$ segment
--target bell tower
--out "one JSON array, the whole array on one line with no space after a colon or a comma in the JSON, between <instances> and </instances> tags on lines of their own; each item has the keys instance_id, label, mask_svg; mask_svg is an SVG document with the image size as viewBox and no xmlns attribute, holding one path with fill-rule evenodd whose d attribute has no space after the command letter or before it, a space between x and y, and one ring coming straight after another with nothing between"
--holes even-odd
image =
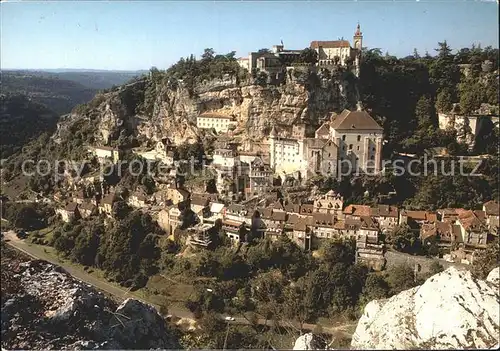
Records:
<instances>
[{"instance_id":1,"label":"bell tower","mask_svg":"<svg viewBox=\"0 0 500 351\"><path fill-rule=\"evenodd\" d=\"M362 33L360 29L360 25L358 22L357 26L356 31L353 37L353 45L354 49L361 51L362 47L362 41L363 37Z\"/></svg>"}]
</instances>

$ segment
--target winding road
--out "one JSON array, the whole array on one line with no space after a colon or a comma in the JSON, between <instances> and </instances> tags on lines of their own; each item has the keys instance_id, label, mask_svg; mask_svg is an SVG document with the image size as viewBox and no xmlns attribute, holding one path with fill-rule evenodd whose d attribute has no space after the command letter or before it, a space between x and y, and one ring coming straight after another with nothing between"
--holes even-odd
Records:
<instances>
[{"instance_id":1,"label":"winding road","mask_svg":"<svg viewBox=\"0 0 500 351\"><path fill-rule=\"evenodd\" d=\"M47 253L40 246L31 245L25 241L18 238L14 231L4 232L4 239L6 244L18 250L35 259L41 259L62 267L75 278L100 290L112 296L121 301L127 298L133 298L154 306L158 309L158 306L136 296L128 290L116 286L94 276L86 272L82 269L76 268L61 260ZM350 329L355 325L352 323L342 325L330 326L311 324L302 324L302 330L313 330L320 326L322 333L340 335L351 337ZM173 317L195 319L193 315L190 311L173 306L169 306L168 311ZM248 325L252 323L246 317L234 317L234 321L226 321L231 324L243 324ZM301 325L297 322L287 321L281 321L280 325L291 327L299 330ZM274 320L258 319L257 323L261 325L266 325L270 326L274 325ZM225 315L220 315L220 319L224 319Z\"/></svg>"}]
</instances>

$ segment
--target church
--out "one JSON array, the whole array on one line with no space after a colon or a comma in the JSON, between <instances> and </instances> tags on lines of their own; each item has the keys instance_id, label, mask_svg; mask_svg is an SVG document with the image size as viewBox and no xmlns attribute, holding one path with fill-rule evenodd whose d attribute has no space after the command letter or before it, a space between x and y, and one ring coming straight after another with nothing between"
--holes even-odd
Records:
<instances>
[{"instance_id":1,"label":"church","mask_svg":"<svg viewBox=\"0 0 500 351\"><path fill-rule=\"evenodd\" d=\"M345 110L321 125L315 132L315 138L305 136L305 125L293 126L293 132L291 136L282 136L274 126L270 133L269 138L270 166L278 176L295 176L305 179L321 174L336 177L353 173L357 171L370 174L380 171L383 133L383 128L365 111L353 111Z\"/></svg>"}]
</instances>

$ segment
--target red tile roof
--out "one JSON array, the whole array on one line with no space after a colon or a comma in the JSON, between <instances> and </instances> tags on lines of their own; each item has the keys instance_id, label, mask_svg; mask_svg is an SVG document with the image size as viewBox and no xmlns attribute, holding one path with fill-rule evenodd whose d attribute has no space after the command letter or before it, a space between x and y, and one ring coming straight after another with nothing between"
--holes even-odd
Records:
<instances>
[{"instance_id":1,"label":"red tile roof","mask_svg":"<svg viewBox=\"0 0 500 351\"><path fill-rule=\"evenodd\" d=\"M466 211L461 211L458 218L459 222L466 231L480 231L484 229L484 225L483 221L480 220L473 211L469 210L464 210Z\"/></svg>"},{"instance_id":2,"label":"red tile roof","mask_svg":"<svg viewBox=\"0 0 500 351\"><path fill-rule=\"evenodd\" d=\"M436 213L425 211L424 211L403 210L402 213L403 216L407 216L408 219L411 219L417 221L422 221L435 222L437 221L437 217Z\"/></svg>"},{"instance_id":3,"label":"red tile roof","mask_svg":"<svg viewBox=\"0 0 500 351\"><path fill-rule=\"evenodd\" d=\"M335 118L331 123L331 127L336 130L351 130L355 129L366 130L378 130L382 131L384 129L365 111L351 111L344 109L342 113Z\"/></svg>"},{"instance_id":4,"label":"red tile roof","mask_svg":"<svg viewBox=\"0 0 500 351\"><path fill-rule=\"evenodd\" d=\"M499 216L499 203L495 201L487 201L483 206L487 216Z\"/></svg>"},{"instance_id":5,"label":"red tile roof","mask_svg":"<svg viewBox=\"0 0 500 351\"><path fill-rule=\"evenodd\" d=\"M316 212L311 216L313 217L314 225L318 226L329 227L333 227L335 223L335 218L332 214L328 214Z\"/></svg>"},{"instance_id":6,"label":"red tile roof","mask_svg":"<svg viewBox=\"0 0 500 351\"><path fill-rule=\"evenodd\" d=\"M310 44L310 48L316 49L320 47L327 48L335 48L350 47L350 45L349 41L345 40L338 40L334 41L312 41Z\"/></svg>"},{"instance_id":7,"label":"red tile roof","mask_svg":"<svg viewBox=\"0 0 500 351\"><path fill-rule=\"evenodd\" d=\"M370 206L364 205L358 205L352 204L354 205L349 205L344 209L343 213L347 215L360 216L370 216L371 214L371 210Z\"/></svg>"},{"instance_id":8,"label":"red tile roof","mask_svg":"<svg viewBox=\"0 0 500 351\"><path fill-rule=\"evenodd\" d=\"M398 216L398 212L399 212L397 207L386 205L377 205L376 207L372 207L371 210L371 215L373 216L388 217L393 217L397 218Z\"/></svg>"}]
</instances>

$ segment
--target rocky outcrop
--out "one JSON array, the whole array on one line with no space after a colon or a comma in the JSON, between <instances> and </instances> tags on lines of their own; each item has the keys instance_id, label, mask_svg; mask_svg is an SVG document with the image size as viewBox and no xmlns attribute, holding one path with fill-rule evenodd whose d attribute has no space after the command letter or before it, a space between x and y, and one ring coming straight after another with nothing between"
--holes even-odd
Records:
<instances>
[{"instance_id":1,"label":"rocky outcrop","mask_svg":"<svg viewBox=\"0 0 500 351\"><path fill-rule=\"evenodd\" d=\"M358 323L351 345L355 349L403 349L426 348L436 349L491 348L499 344L500 322L500 297L498 279L498 268L492 272L486 281L475 279L469 271L461 271L452 267L427 279L423 285L404 291L388 299L371 301L365 308L364 313Z\"/></svg>"},{"instance_id":2,"label":"rocky outcrop","mask_svg":"<svg viewBox=\"0 0 500 351\"><path fill-rule=\"evenodd\" d=\"M197 142L202 134L196 126L196 117L203 112L219 113L235 117L238 123L235 133L243 138L264 139L274 125L284 126L285 132L290 132L293 124L304 123L316 128L322 119L326 118L333 112L338 112L345 108L354 108L357 97L356 79L350 72L308 71L292 71L280 85L255 85L249 81L240 83L230 78L203 82L196 85L194 91L187 89L181 81L174 84L144 79L135 83L124 86L116 91L100 95L88 104L90 109L79 115L75 111L72 116L59 124L59 132L68 128L65 124L74 123L80 119L89 119L94 128L93 137L88 139L94 143L106 145L119 138L124 130L142 140L156 141L167 136L176 144ZM61 140L60 134L53 139Z\"/></svg>"},{"instance_id":3,"label":"rocky outcrop","mask_svg":"<svg viewBox=\"0 0 500 351\"><path fill-rule=\"evenodd\" d=\"M117 306L115 302L85 283L76 280L59 267L43 261L36 260L13 265L10 286L16 286L16 291L11 291L7 296L2 292L1 324L2 336L2 348L9 349L159 349L180 347L173 332L154 308L137 300L129 299ZM7 268L2 263L2 270Z\"/></svg>"},{"instance_id":4,"label":"rocky outcrop","mask_svg":"<svg viewBox=\"0 0 500 351\"><path fill-rule=\"evenodd\" d=\"M318 348L317 342L315 339L315 335L312 333L307 333L303 335L296 339L293 349L294 350L317 350Z\"/></svg>"},{"instance_id":5,"label":"rocky outcrop","mask_svg":"<svg viewBox=\"0 0 500 351\"><path fill-rule=\"evenodd\" d=\"M485 280L493 284L500 285L500 267L497 267L490 272Z\"/></svg>"}]
</instances>

